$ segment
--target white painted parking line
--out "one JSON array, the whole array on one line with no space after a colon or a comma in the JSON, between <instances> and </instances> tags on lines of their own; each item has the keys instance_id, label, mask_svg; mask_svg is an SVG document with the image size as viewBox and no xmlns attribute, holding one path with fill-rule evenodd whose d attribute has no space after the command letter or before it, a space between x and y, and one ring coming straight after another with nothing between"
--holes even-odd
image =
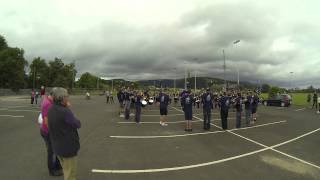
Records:
<instances>
[{"instance_id":1,"label":"white painted parking line","mask_svg":"<svg viewBox=\"0 0 320 180\"><path fill-rule=\"evenodd\" d=\"M269 150L276 152L298 161L309 165L318 169L320 169L320 167L319 166L309 162L303 160L278 150L273 149L273 147L278 147L288 143L291 142L295 141L301 138L314 133L320 130L320 128L319 128L315 130L304 134L300 136L276 145L269 147L265 145L245 137L235 133L231 131L225 131L237 136L261 146L265 148L263 148L258 150L227 158L219 160L203 163L185 166L166 168L153 169L123 170L108 170L92 169L91 172L94 173L115 173L119 174L148 173L162 172L173 171L182 170L201 167L217 164L249 156L262 152Z\"/></svg>"},{"instance_id":2,"label":"white painted parking line","mask_svg":"<svg viewBox=\"0 0 320 180\"><path fill-rule=\"evenodd\" d=\"M254 151L236 156L231 157L215 161L208 162L199 164L184 166L168 168L152 169L131 170L106 170L92 169L92 173L110 173L123 174L146 173L165 172L171 171L184 170L186 169L197 168L212 165L222 163L224 162L233 160L252 155L268 150L268 148L263 148L265 149L262 149Z\"/></svg>"},{"instance_id":3,"label":"white painted parking line","mask_svg":"<svg viewBox=\"0 0 320 180\"><path fill-rule=\"evenodd\" d=\"M6 117L19 118L23 118L25 116L15 115L0 115L0 117Z\"/></svg>"},{"instance_id":4,"label":"white painted parking line","mask_svg":"<svg viewBox=\"0 0 320 180\"><path fill-rule=\"evenodd\" d=\"M41 111L31 110L14 110L4 109L0 109L0 111L4 111L15 112L35 112L39 113Z\"/></svg>"},{"instance_id":5,"label":"white painted parking line","mask_svg":"<svg viewBox=\"0 0 320 180\"><path fill-rule=\"evenodd\" d=\"M201 135L212 134L221 133L225 131L209 131L211 132L196 133L184 134L172 135L168 135L152 136L110 136L110 138L128 139L145 139L162 138L172 138L179 137L192 136Z\"/></svg>"},{"instance_id":6,"label":"white painted parking line","mask_svg":"<svg viewBox=\"0 0 320 180\"><path fill-rule=\"evenodd\" d=\"M227 132L223 130L221 131L214 131L199 133L192 133L184 134L172 135L168 135L150 136L110 136L110 138L130 139L144 139L161 138L172 138L181 137L192 136L201 135L212 134L225 132ZM260 127L272 125L282 123L288 122L286 121L277 121L279 122L275 122L263 124L255 126L240 128L231 129L228 131L236 131L246 129L248 129ZM215 125L217 127L220 129L221 129L219 126ZM135 123L133 122L126 122L129 123ZM156 122L156 124L159 124L159 122ZM198 120L201 121L203 120Z\"/></svg>"},{"instance_id":7,"label":"white painted parking line","mask_svg":"<svg viewBox=\"0 0 320 180\"><path fill-rule=\"evenodd\" d=\"M160 114L155 114L157 115L151 114L153 115L140 115L143 117L160 117ZM169 114L166 116L182 116L185 114Z\"/></svg>"},{"instance_id":8,"label":"white painted parking line","mask_svg":"<svg viewBox=\"0 0 320 180\"><path fill-rule=\"evenodd\" d=\"M160 125L158 120L157 122L151 121L145 121L143 122L138 123L140 124L156 124ZM172 124L185 123L186 121L184 120L182 121L177 121L165 122L168 124ZM117 123L119 124L137 124L136 122L132 122L123 121L119 122ZM195 121L191 121L194 122L202 122L199 120Z\"/></svg>"},{"instance_id":9,"label":"white painted parking line","mask_svg":"<svg viewBox=\"0 0 320 180\"><path fill-rule=\"evenodd\" d=\"M303 108L294 110L295 111L302 111L306 109L307 108Z\"/></svg>"},{"instance_id":10,"label":"white painted parking line","mask_svg":"<svg viewBox=\"0 0 320 180\"><path fill-rule=\"evenodd\" d=\"M236 131L241 130L254 128L266 126L276 124L282 123L286 123L288 121L284 120L282 121L272 122L270 123L262 124L254 126L247 127L235 129L231 129L230 131Z\"/></svg>"}]
</instances>

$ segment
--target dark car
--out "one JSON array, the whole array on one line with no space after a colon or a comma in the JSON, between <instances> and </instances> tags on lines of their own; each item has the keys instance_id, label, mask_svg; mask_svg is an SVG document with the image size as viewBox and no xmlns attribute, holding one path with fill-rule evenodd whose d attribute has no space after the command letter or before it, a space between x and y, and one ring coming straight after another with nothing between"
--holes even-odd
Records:
<instances>
[{"instance_id":1,"label":"dark car","mask_svg":"<svg viewBox=\"0 0 320 180\"><path fill-rule=\"evenodd\" d=\"M290 95L288 94L279 94L281 95L276 95L268 98L268 99L262 101L262 105L263 104L266 106L276 106L287 107L291 105L292 101L292 99Z\"/></svg>"}]
</instances>

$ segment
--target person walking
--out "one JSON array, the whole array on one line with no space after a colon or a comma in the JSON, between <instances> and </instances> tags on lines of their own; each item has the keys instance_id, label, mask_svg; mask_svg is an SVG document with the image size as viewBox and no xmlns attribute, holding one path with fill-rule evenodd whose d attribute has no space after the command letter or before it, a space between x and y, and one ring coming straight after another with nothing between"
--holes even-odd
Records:
<instances>
[{"instance_id":1,"label":"person walking","mask_svg":"<svg viewBox=\"0 0 320 180\"><path fill-rule=\"evenodd\" d=\"M53 88L53 105L49 108L48 113L48 122L49 136L52 143L53 152L57 155L61 164L64 176L64 180L76 180L77 168L77 157L80 146L79 136L77 131L81 126L80 120L78 120L70 109L71 105L68 98L68 93L66 89L62 88Z\"/></svg>"},{"instance_id":2,"label":"person walking","mask_svg":"<svg viewBox=\"0 0 320 180\"><path fill-rule=\"evenodd\" d=\"M33 104L35 99L35 93L34 89L32 89L31 94L31 104Z\"/></svg>"},{"instance_id":3,"label":"person walking","mask_svg":"<svg viewBox=\"0 0 320 180\"><path fill-rule=\"evenodd\" d=\"M59 159L57 158L56 154L53 153L52 145L51 141L49 137L48 122L48 111L49 109L52 105L53 101L52 92L49 92L51 93L47 96L43 96L43 100L41 106L41 110L42 122L40 125L40 134L44 141L46 146L47 152L47 166L49 171L49 175L52 176L61 176L63 175L62 170Z\"/></svg>"}]
</instances>

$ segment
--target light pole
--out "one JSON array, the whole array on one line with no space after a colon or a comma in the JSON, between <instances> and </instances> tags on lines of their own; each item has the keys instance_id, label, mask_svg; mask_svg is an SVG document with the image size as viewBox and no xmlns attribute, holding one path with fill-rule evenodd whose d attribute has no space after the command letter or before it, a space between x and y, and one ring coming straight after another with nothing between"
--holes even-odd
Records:
<instances>
[{"instance_id":1,"label":"light pole","mask_svg":"<svg viewBox=\"0 0 320 180\"><path fill-rule=\"evenodd\" d=\"M194 90L196 94L197 82L196 80L197 76L197 71L195 68L195 81L194 88L196 90ZM194 58L194 61L198 63L198 58Z\"/></svg>"},{"instance_id":2,"label":"light pole","mask_svg":"<svg viewBox=\"0 0 320 180\"><path fill-rule=\"evenodd\" d=\"M34 63L33 68L33 72L34 70L33 75L33 89L35 89L35 81L36 71L36 67Z\"/></svg>"},{"instance_id":3,"label":"light pole","mask_svg":"<svg viewBox=\"0 0 320 180\"><path fill-rule=\"evenodd\" d=\"M224 49L223 48L223 53L224 65L223 64L224 71L224 82L225 90L227 90L226 77L226 57ZM232 43L234 44L238 44L240 41L241 40L236 40ZM239 86L239 71L237 68L238 74L238 88Z\"/></svg>"},{"instance_id":4,"label":"light pole","mask_svg":"<svg viewBox=\"0 0 320 180\"><path fill-rule=\"evenodd\" d=\"M293 78L292 77L294 72L290 72L290 86L292 89L293 90L292 84Z\"/></svg>"},{"instance_id":5,"label":"light pole","mask_svg":"<svg viewBox=\"0 0 320 180\"><path fill-rule=\"evenodd\" d=\"M227 89L226 80L226 65L225 56L225 52L223 48L223 56L224 62L223 66L224 72L224 86L225 90L224 88L225 91Z\"/></svg>"},{"instance_id":6,"label":"light pole","mask_svg":"<svg viewBox=\"0 0 320 180\"><path fill-rule=\"evenodd\" d=\"M74 89L75 79L75 68L76 70L75 66L76 68L75 64L75 60L73 60L74 68L72 70L72 74L73 72L72 77L73 75L72 85L72 89Z\"/></svg>"},{"instance_id":7,"label":"light pole","mask_svg":"<svg viewBox=\"0 0 320 180\"><path fill-rule=\"evenodd\" d=\"M174 92L176 92L176 76L174 74ZM175 72L177 68L173 68L174 72Z\"/></svg>"},{"instance_id":8,"label":"light pole","mask_svg":"<svg viewBox=\"0 0 320 180\"><path fill-rule=\"evenodd\" d=\"M184 88L186 91L187 87L187 73L186 75L187 71L186 66L186 62L184 62L185 70L185 74L184 72L185 78L185 84Z\"/></svg>"}]
</instances>

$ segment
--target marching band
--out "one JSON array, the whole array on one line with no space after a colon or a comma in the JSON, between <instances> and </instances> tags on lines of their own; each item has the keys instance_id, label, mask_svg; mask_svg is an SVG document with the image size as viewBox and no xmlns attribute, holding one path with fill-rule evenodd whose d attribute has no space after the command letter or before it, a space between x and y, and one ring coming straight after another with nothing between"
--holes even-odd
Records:
<instances>
[{"instance_id":1,"label":"marching band","mask_svg":"<svg viewBox=\"0 0 320 180\"><path fill-rule=\"evenodd\" d=\"M208 88L199 93L192 93L191 90L184 90L178 94L178 92L168 93L170 91L161 90L156 94L151 94L148 90L143 92L143 91L134 90L129 88L123 88L118 90L117 96L119 104L119 116L129 120L130 116L134 116L134 120L137 124L141 122L141 113L143 108L146 111L150 110L150 107L157 105L159 109L160 117L160 126L167 126L168 106L173 103L175 107L180 100L181 109L183 110L186 122L185 131L190 132L192 129L193 108L201 109L199 108L202 107L203 113L203 130L210 130L211 125L212 109L219 109L221 120L221 126L224 130L228 129L228 117L230 108L234 108L236 115L236 128L241 128L241 118L244 105L245 117L245 125L248 126L252 125L257 119L257 110L259 99L257 93L253 94L250 90L243 96L240 92L233 91L223 92L213 92Z\"/></svg>"}]
</instances>

